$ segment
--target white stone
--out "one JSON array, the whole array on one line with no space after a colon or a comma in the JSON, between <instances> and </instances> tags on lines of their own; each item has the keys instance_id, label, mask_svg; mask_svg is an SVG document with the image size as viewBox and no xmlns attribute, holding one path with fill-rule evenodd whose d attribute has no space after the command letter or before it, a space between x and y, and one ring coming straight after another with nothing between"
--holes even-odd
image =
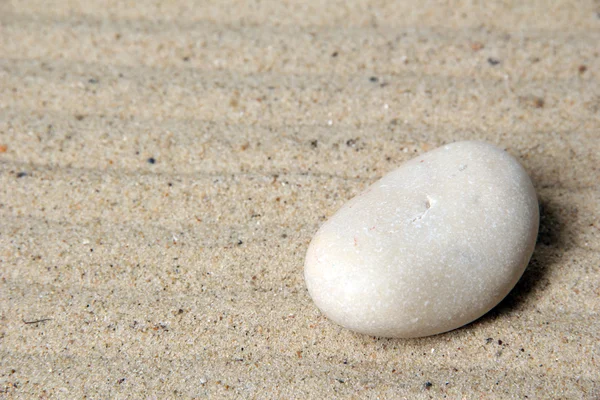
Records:
<instances>
[{"instance_id":1,"label":"white stone","mask_svg":"<svg viewBox=\"0 0 600 400\"><path fill-rule=\"evenodd\" d=\"M421 337L445 332L462 326L482 316L500 302L516 284L527 266L535 245L539 223L539 209L535 191L529 176L519 163L506 152L487 143L468 141L445 145L407 162L378 181L347 203L322 226L313 239L307 252L304 274L309 293L320 310L333 321L356 332L382 337Z\"/></svg>"}]
</instances>

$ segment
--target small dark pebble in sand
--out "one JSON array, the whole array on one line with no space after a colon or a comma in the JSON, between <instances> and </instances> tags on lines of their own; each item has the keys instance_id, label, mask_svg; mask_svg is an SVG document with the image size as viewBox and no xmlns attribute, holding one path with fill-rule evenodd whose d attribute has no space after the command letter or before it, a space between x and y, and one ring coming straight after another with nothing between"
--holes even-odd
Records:
<instances>
[{"instance_id":1,"label":"small dark pebble in sand","mask_svg":"<svg viewBox=\"0 0 600 400\"><path fill-rule=\"evenodd\" d=\"M239 240L237 244L238 246L243 244L243 241L241 240Z\"/></svg>"},{"instance_id":2,"label":"small dark pebble in sand","mask_svg":"<svg viewBox=\"0 0 600 400\"><path fill-rule=\"evenodd\" d=\"M17 178L20 178L25 177L29 174L26 172L18 172L16 175Z\"/></svg>"},{"instance_id":3,"label":"small dark pebble in sand","mask_svg":"<svg viewBox=\"0 0 600 400\"><path fill-rule=\"evenodd\" d=\"M433 385L431 382L427 381L426 383L425 381L424 388L425 390L429 390Z\"/></svg>"},{"instance_id":4,"label":"small dark pebble in sand","mask_svg":"<svg viewBox=\"0 0 600 400\"><path fill-rule=\"evenodd\" d=\"M147 162L151 164L155 164L156 162L155 158L151 157L147 159Z\"/></svg>"},{"instance_id":5,"label":"small dark pebble in sand","mask_svg":"<svg viewBox=\"0 0 600 400\"><path fill-rule=\"evenodd\" d=\"M498 345L502 345L503 343L503 341L502 340L498 340Z\"/></svg>"},{"instance_id":6,"label":"small dark pebble in sand","mask_svg":"<svg viewBox=\"0 0 600 400\"><path fill-rule=\"evenodd\" d=\"M499 64L500 62L500 60L493 58L488 58L488 60L487 60L490 65L494 66Z\"/></svg>"},{"instance_id":7,"label":"small dark pebble in sand","mask_svg":"<svg viewBox=\"0 0 600 400\"><path fill-rule=\"evenodd\" d=\"M533 103L535 108L543 108L545 104L545 102L543 98L538 98L540 97L536 98L535 98Z\"/></svg>"},{"instance_id":8,"label":"small dark pebble in sand","mask_svg":"<svg viewBox=\"0 0 600 400\"><path fill-rule=\"evenodd\" d=\"M373 76L368 79L372 82L378 82L378 78L374 76Z\"/></svg>"},{"instance_id":9,"label":"small dark pebble in sand","mask_svg":"<svg viewBox=\"0 0 600 400\"><path fill-rule=\"evenodd\" d=\"M583 65L580 65L578 68L579 73L582 74L586 72L587 70L587 66Z\"/></svg>"},{"instance_id":10,"label":"small dark pebble in sand","mask_svg":"<svg viewBox=\"0 0 600 400\"><path fill-rule=\"evenodd\" d=\"M91 77L88 81L88 83L93 84L97 84L99 82L98 79L92 78Z\"/></svg>"},{"instance_id":11,"label":"small dark pebble in sand","mask_svg":"<svg viewBox=\"0 0 600 400\"><path fill-rule=\"evenodd\" d=\"M310 143L311 147L313 148L317 148L318 146L318 140L312 140Z\"/></svg>"},{"instance_id":12,"label":"small dark pebble in sand","mask_svg":"<svg viewBox=\"0 0 600 400\"><path fill-rule=\"evenodd\" d=\"M332 53L331 56L331 57L335 57L334 58L338 56L339 53L336 51Z\"/></svg>"}]
</instances>

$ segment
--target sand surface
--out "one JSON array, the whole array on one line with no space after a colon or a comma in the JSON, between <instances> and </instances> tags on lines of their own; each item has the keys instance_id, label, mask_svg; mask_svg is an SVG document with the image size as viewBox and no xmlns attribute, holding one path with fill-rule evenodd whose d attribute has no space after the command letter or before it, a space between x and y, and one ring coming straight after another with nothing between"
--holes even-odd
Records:
<instances>
[{"instance_id":1,"label":"sand surface","mask_svg":"<svg viewBox=\"0 0 600 400\"><path fill-rule=\"evenodd\" d=\"M600 4L596 1L316 1L173 1L0 0L0 398L310 398L314 399L347 398L531 398L599 399L600 390ZM475 323L446 334L416 340L390 340L356 335L324 319L307 295L302 273L305 250L317 227L348 199L407 159L442 144L465 139L485 140L506 149L521 161L533 179L541 204L541 230L534 256L522 280L501 305Z\"/></svg>"}]
</instances>

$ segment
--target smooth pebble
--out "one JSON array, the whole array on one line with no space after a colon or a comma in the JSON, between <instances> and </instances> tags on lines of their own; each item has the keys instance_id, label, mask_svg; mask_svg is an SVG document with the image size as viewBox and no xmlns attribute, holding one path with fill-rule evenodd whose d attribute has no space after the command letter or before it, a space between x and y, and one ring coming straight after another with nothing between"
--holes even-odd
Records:
<instances>
[{"instance_id":1,"label":"smooth pebble","mask_svg":"<svg viewBox=\"0 0 600 400\"><path fill-rule=\"evenodd\" d=\"M322 312L336 323L356 332L383 337L419 337L437 334L458 328L482 316L500 302L515 285L525 270L534 249L539 225L539 212L536 194L529 176L517 160L501 149L483 142L467 141L445 145L407 162L385 176L348 202L321 227L311 242L306 257L304 273L309 294Z\"/></svg>"}]
</instances>

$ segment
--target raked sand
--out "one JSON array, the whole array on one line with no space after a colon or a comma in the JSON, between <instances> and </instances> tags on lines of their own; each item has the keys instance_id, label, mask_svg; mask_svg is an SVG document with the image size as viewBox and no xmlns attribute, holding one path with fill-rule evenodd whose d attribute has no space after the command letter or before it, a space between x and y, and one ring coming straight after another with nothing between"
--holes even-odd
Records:
<instances>
[{"instance_id":1,"label":"raked sand","mask_svg":"<svg viewBox=\"0 0 600 400\"><path fill-rule=\"evenodd\" d=\"M7 0L0 1L0 398L316 398L599 398L600 391L600 6L595 1L414 2L297 0L248 2ZM309 241L323 221L354 195L405 161L429 149L458 140L486 140L514 154L531 176L541 204L541 227L535 252L524 276L504 302L481 319L459 330L422 339L394 340L357 335L328 321L309 298L303 278L303 263Z\"/></svg>"}]
</instances>

